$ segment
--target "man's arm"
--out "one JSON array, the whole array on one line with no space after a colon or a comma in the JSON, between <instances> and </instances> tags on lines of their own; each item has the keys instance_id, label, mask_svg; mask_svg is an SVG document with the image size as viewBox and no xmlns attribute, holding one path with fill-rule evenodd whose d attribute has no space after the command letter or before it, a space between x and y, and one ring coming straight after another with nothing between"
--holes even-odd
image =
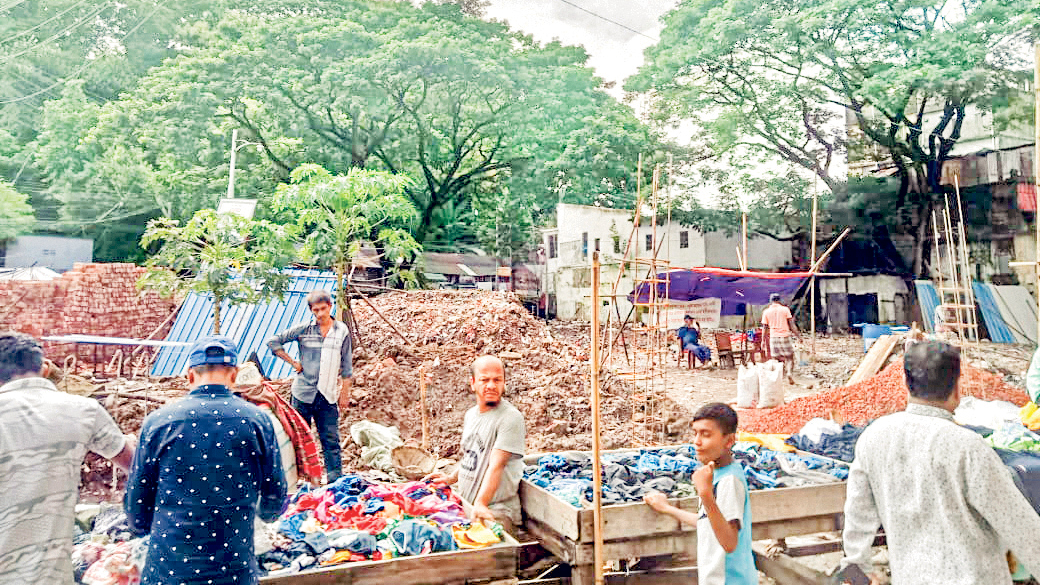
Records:
<instances>
[{"instance_id":1,"label":"man's arm","mask_svg":"<svg viewBox=\"0 0 1040 585\"><path fill-rule=\"evenodd\" d=\"M275 335L268 340L267 344L272 354L290 364L294 369L298 373L302 371L302 364L290 357L284 348L285 344L297 341L299 337L310 324L302 324L295 327L290 328Z\"/></svg>"},{"instance_id":2,"label":"man's arm","mask_svg":"<svg viewBox=\"0 0 1040 585\"><path fill-rule=\"evenodd\" d=\"M473 520L487 519L491 522L495 519L488 508L501 482L503 472L507 463L514 457L513 453L496 448L492 450L488 467L484 475L479 492L473 504Z\"/></svg>"},{"instance_id":3,"label":"man's arm","mask_svg":"<svg viewBox=\"0 0 1040 585\"><path fill-rule=\"evenodd\" d=\"M352 339L348 330L347 337L342 344L340 360L340 390L338 402L340 408L345 408L349 405L350 397L350 392L352 385Z\"/></svg>"},{"instance_id":4,"label":"man's arm","mask_svg":"<svg viewBox=\"0 0 1040 585\"><path fill-rule=\"evenodd\" d=\"M713 494L709 491L700 498L701 504L710 523L713 531L720 544L726 553L732 553L736 548L738 543L740 520L727 520L719 506Z\"/></svg>"},{"instance_id":5,"label":"man's arm","mask_svg":"<svg viewBox=\"0 0 1040 585\"><path fill-rule=\"evenodd\" d=\"M1040 540L1036 539L1040 532L1040 517L1014 483L1011 472L990 447L979 440L976 447L970 450L964 472L967 489L967 500L992 529L998 534L1002 542L1033 575L1040 575Z\"/></svg>"},{"instance_id":6,"label":"man's arm","mask_svg":"<svg viewBox=\"0 0 1040 585\"><path fill-rule=\"evenodd\" d=\"M862 466L862 455L857 445L855 458L850 468L846 493L846 500L844 508L845 524L842 537L845 556L841 563L843 567L850 564L855 564L867 575L873 574L872 553L872 546L881 522L866 472Z\"/></svg>"},{"instance_id":7,"label":"man's arm","mask_svg":"<svg viewBox=\"0 0 1040 585\"><path fill-rule=\"evenodd\" d=\"M133 460L124 496L124 509L130 531L139 536L149 533L153 518L158 480L158 460L153 456L158 453L156 435L150 422L147 418L141 430L139 445L133 454Z\"/></svg>"},{"instance_id":8,"label":"man's arm","mask_svg":"<svg viewBox=\"0 0 1040 585\"><path fill-rule=\"evenodd\" d=\"M111 458L112 463L125 472L129 473L135 452L136 438L134 435L124 435L125 442L123 448L115 457Z\"/></svg>"}]
</instances>

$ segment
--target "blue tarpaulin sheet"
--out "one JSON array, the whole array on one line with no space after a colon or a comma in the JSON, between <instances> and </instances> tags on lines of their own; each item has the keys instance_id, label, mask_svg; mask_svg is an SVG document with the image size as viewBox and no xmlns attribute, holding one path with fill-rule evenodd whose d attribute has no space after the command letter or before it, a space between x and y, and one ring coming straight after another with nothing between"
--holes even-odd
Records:
<instances>
[{"instance_id":1,"label":"blue tarpaulin sheet","mask_svg":"<svg viewBox=\"0 0 1040 585\"><path fill-rule=\"evenodd\" d=\"M1001 314L992 290L991 285L973 281L972 287L991 341L998 343L1012 344L1016 342L1014 335L1005 322Z\"/></svg>"},{"instance_id":2,"label":"blue tarpaulin sheet","mask_svg":"<svg viewBox=\"0 0 1040 585\"><path fill-rule=\"evenodd\" d=\"M921 310L924 328L928 333L935 333L934 320L934 312L940 301L938 294L932 282L924 280L915 280L914 284Z\"/></svg>"},{"instance_id":3,"label":"blue tarpaulin sheet","mask_svg":"<svg viewBox=\"0 0 1040 585\"><path fill-rule=\"evenodd\" d=\"M770 303L769 298L772 293L779 293L785 302L789 301L810 275L806 272L792 273L775 273L740 271L709 267L671 270L657 274L657 279L667 281L656 284L658 298L676 301L688 301L705 298L719 298L723 300L724 310L728 303L745 303L755 305L764 305ZM643 283L628 296L631 302L648 302L650 295L649 283Z\"/></svg>"}]
</instances>

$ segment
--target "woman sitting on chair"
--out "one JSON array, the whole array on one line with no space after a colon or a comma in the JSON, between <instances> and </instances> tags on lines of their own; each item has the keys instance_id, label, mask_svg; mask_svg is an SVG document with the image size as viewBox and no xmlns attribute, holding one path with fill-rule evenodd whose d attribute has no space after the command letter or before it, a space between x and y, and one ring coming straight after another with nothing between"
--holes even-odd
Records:
<instances>
[{"instance_id":1,"label":"woman sitting on chair","mask_svg":"<svg viewBox=\"0 0 1040 585\"><path fill-rule=\"evenodd\" d=\"M684 315L684 321L685 325L677 330L677 336L680 341L681 351L688 353L688 366L693 367L695 358L699 360L703 363L707 363L711 358L711 350L707 346L699 344L700 327L698 322L695 327L693 317L689 315Z\"/></svg>"}]
</instances>

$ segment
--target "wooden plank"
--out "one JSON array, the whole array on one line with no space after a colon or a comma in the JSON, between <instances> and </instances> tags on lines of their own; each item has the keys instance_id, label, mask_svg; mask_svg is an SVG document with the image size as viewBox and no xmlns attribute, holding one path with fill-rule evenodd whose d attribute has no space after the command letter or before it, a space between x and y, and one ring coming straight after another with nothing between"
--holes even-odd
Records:
<instances>
[{"instance_id":1,"label":"wooden plank","mask_svg":"<svg viewBox=\"0 0 1040 585\"><path fill-rule=\"evenodd\" d=\"M781 554L771 557L767 555L763 544L753 542L752 547L757 569L774 580L777 585L828 585L829 579L825 574L803 565L787 555Z\"/></svg>"},{"instance_id":2,"label":"wooden plank","mask_svg":"<svg viewBox=\"0 0 1040 585\"><path fill-rule=\"evenodd\" d=\"M570 505L553 494L523 479L520 484L519 493L522 508L525 515L546 524L558 534L572 541L578 541L582 535L579 529L579 514L581 510ZM587 532L591 534L591 513L588 526Z\"/></svg>"},{"instance_id":3,"label":"wooden plank","mask_svg":"<svg viewBox=\"0 0 1040 585\"><path fill-rule=\"evenodd\" d=\"M795 536L805 535L838 530L840 530L842 515L836 514L784 520L766 523L760 523L752 519L752 540L773 540Z\"/></svg>"},{"instance_id":4,"label":"wooden plank","mask_svg":"<svg viewBox=\"0 0 1040 585\"><path fill-rule=\"evenodd\" d=\"M455 585L480 580L509 579L515 578L516 568L517 542L507 535L505 543L482 549L446 552L403 557L382 561L363 561L275 577L264 577L259 580L264 585L381 585L387 583L398 585Z\"/></svg>"},{"instance_id":5,"label":"wooden plank","mask_svg":"<svg viewBox=\"0 0 1040 585\"><path fill-rule=\"evenodd\" d=\"M766 523L781 520L802 518L833 514L843 512L845 500L846 482L810 486L750 491L752 514L752 523Z\"/></svg>"},{"instance_id":6,"label":"wooden plank","mask_svg":"<svg viewBox=\"0 0 1040 585\"><path fill-rule=\"evenodd\" d=\"M694 526L687 525L668 515L657 512L641 501L631 503L604 507L604 539L609 540L622 539L637 536L696 530ZM669 499L669 503L681 509L693 512L697 511L699 507L699 498L693 497L680 499Z\"/></svg>"},{"instance_id":7,"label":"wooden plank","mask_svg":"<svg viewBox=\"0 0 1040 585\"><path fill-rule=\"evenodd\" d=\"M881 335L871 346L870 350L861 362L846 384L849 385L862 381L876 374L892 352L901 337L894 335Z\"/></svg>"},{"instance_id":8,"label":"wooden plank","mask_svg":"<svg viewBox=\"0 0 1040 585\"><path fill-rule=\"evenodd\" d=\"M679 567L649 571L637 571L606 573L604 579L606 585L688 585L697 583L697 567ZM566 577L555 577L545 579L520 581L518 585L575 585L576 581L572 578Z\"/></svg>"}]
</instances>

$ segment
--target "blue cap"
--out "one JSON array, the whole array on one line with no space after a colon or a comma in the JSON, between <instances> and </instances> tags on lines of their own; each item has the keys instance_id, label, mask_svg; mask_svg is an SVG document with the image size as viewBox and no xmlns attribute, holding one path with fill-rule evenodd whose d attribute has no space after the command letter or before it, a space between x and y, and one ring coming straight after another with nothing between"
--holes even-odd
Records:
<instances>
[{"instance_id":1,"label":"blue cap","mask_svg":"<svg viewBox=\"0 0 1040 585\"><path fill-rule=\"evenodd\" d=\"M200 339L192 346L189 355L188 364L189 368L207 364L214 364L232 366L237 366L238 356L238 350L234 341L224 336L208 336Z\"/></svg>"}]
</instances>

